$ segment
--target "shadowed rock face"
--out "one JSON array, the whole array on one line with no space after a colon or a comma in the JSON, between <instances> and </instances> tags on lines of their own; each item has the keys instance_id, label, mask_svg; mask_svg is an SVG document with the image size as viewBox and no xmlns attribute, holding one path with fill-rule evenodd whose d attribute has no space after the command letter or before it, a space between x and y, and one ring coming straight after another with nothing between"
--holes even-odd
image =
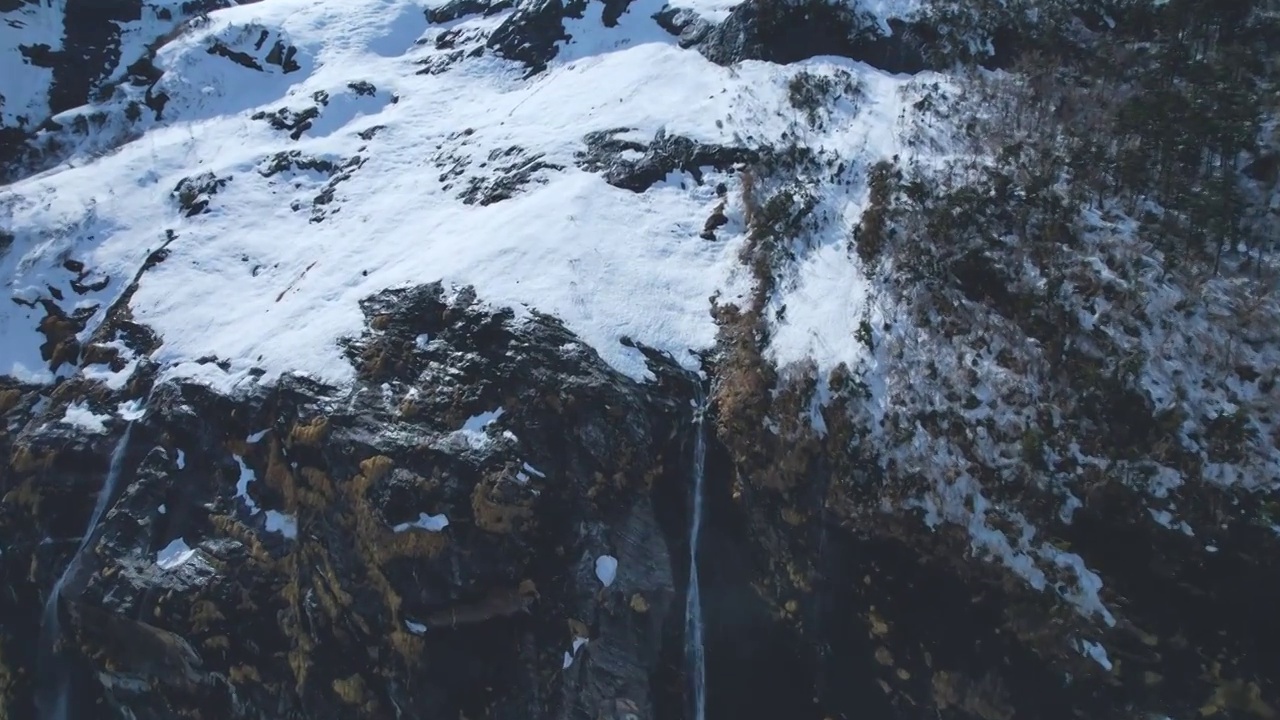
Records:
<instances>
[{"instance_id":1,"label":"shadowed rock face","mask_svg":"<svg viewBox=\"0 0 1280 720\"><path fill-rule=\"evenodd\" d=\"M117 394L81 386L36 410L29 388L7 388L3 394L10 432L0 438L8 460L0 509L5 617L21 619L3 629L4 701L23 718L30 712L39 607L78 540L121 424L88 438L77 428L54 429L69 400L108 403L145 399L148 414L132 428L119 493L62 595L63 642L84 707L126 708L136 718L386 717L397 710L415 717L577 717L575 707L614 708L603 717L654 717L655 692L651 687L677 587L651 497L653 488L680 481L691 385L682 372L653 358L658 384L644 388L615 373L553 319L485 308L467 291L448 299L438 285L383 293L364 303L371 328L347 347L362 379L344 392L295 378L235 400L199 386L141 381ZM593 570L601 554L618 558L617 578L605 588ZM177 560L163 551L179 538L190 552ZM576 637L588 640L564 667Z\"/></svg>"},{"instance_id":2,"label":"shadowed rock face","mask_svg":"<svg viewBox=\"0 0 1280 720\"><path fill-rule=\"evenodd\" d=\"M710 60L724 66L746 60L761 60L785 64L825 55L846 57L864 62L887 71L913 73L926 69L921 42L907 22L896 21L891 24L892 35L884 36L873 18L860 13L848 6L823 2L796 2L788 0L751 0L735 7L727 19L712 29L698 45L699 51Z\"/></svg>"}]
</instances>

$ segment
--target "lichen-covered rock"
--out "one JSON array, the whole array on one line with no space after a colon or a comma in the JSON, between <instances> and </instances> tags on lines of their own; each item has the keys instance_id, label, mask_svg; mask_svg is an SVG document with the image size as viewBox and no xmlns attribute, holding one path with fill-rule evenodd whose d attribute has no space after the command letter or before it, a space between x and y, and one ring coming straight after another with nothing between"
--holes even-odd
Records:
<instances>
[{"instance_id":1,"label":"lichen-covered rock","mask_svg":"<svg viewBox=\"0 0 1280 720\"><path fill-rule=\"evenodd\" d=\"M35 669L0 683L6 705L24 714L48 668L37 665L37 616L49 591L81 532L113 451L123 442L122 473L74 575L61 588L62 644L78 696L144 718L386 717L390 711L421 717L569 718L585 707L596 717L655 717L652 684L678 586L650 493L686 470L687 402L693 387L680 370L651 355L658 385L645 388L617 374L552 318L485 307L467 289L451 294L436 285L383 292L364 303L370 329L346 346L362 380L345 391L294 378L236 399L188 382L137 383L118 392L89 385L68 386L40 408L29 407L32 394L19 386L3 390L7 462L0 513L4 579L30 566L34 583L12 583L5 617L28 619L7 625L0 642L8 666ZM101 414L101 427L88 432L81 417L122 402L138 404L130 426ZM617 576L604 586L594 571L597 557L617 558Z\"/></svg>"}]
</instances>

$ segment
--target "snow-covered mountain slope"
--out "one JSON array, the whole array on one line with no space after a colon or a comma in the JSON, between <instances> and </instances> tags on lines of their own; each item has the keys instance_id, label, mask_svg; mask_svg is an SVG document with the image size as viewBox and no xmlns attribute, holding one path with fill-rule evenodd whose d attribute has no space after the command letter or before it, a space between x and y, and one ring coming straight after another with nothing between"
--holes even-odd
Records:
<instances>
[{"instance_id":1,"label":"snow-covered mountain slope","mask_svg":"<svg viewBox=\"0 0 1280 720\"><path fill-rule=\"evenodd\" d=\"M624 336L682 357L711 345L715 334L707 299L715 292L736 298L745 286L736 269L743 227L737 212L712 242L698 238L704 221L724 199L722 184L733 185L730 166L663 173L643 192L620 189L581 167L593 133L632 144L603 163L625 162L664 133L709 145L755 148L777 144L796 124L786 100L787 82L800 69L757 62L723 68L678 45L652 18L662 6L637 1L612 29L600 25L605 4L588 3L583 19L564 23L568 36L546 72L523 81L524 66L485 54L452 62L450 48L485 37L512 12L429 26L418 2L325 3L277 0L219 12L162 47L154 63L165 74L150 92L169 96L163 114L143 136L97 158L73 155L61 166L5 188L0 203L13 242L3 261L7 288L22 303L3 315L4 369L17 377L45 382L53 379L37 333L50 301L68 316L98 306L78 334L87 337L150 254L164 245L168 258L145 275L130 303L136 319L158 331L164 343L157 359L181 374L206 372L195 360L211 355L231 361L232 369L207 378L228 387L259 367L268 382L283 372L303 372L334 383L351 377L335 341L360 327L357 301L380 288L423 279L473 285L492 303L526 306L561 317L619 368L642 376L639 354L618 344ZM807 72L849 74L863 86L865 95L841 110L834 137L864 163L898 152L894 128L902 109L898 91L908 80L837 60L815 61ZM292 73L268 63L269 50L282 41L300 67ZM67 260L85 265L93 291L76 292ZM179 186L200 199L201 212L193 213ZM260 70L238 62L238 52L261 59ZM419 72L452 63L447 72Z\"/></svg>"},{"instance_id":2,"label":"snow-covered mountain slope","mask_svg":"<svg viewBox=\"0 0 1280 720\"><path fill-rule=\"evenodd\" d=\"M125 79L137 61L148 55L152 46L202 13L232 4L229 0L9 0L0 6L0 75L6 79L0 91L0 129L34 131L54 115L84 105L108 87Z\"/></svg>"},{"instance_id":3,"label":"snow-covered mountain slope","mask_svg":"<svg viewBox=\"0 0 1280 720\"><path fill-rule=\"evenodd\" d=\"M1085 49L1128 9L1091 1L990 3L770 0L265 0L228 7L123 0L91 30L72 21L75 2L0 3L0 55L8 146L0 189L0 409L11 476L0 483L0 537L23 549L0 566L23 613L40 607L65 555L46 540L82 532L81 505L98 459L131 452L115 514L105 514L101 558L74 602L85 612L141 613L124 598L179 595L177 609L155 607L175 694L141 692L112 649L101 693L139 717L165 717L214 695L243 717L268 717L271 696L307 717L383 717L468 638L421 633L524 612L535 575L545 609L518 662L553 672L561 699L522 686L501 697L509 717L571 717L584 692L594 717L660 717L661 699L617 696L656 686L671 645L662 617L678 589L667 546L678 547L690 401L708 397L711 552L728 557L706 596L730 618L761 616L796 633L818 671L796 683L832 716L874 701L956 717L1125 717L1125 712L1244 708L1268 718L1278 686L1261 674L1280 634L1258 611L1280 588L1246 579L1280 567L1280 348L1273 258L1241 239L1199 270L1154 236L1178 219L1144 192L1122 203L1116 177L1032 155L1072 103L1027 122L1016 98L1043 91L1016 61L1038 21ZM465 701L424 693L410 713L474 713L515 671L498 663ZM725 648L756 631L756 619L709 630L708 671L756 662ZM223 633L251 605L267 657ZM590 567L624 549L618 589L595 592ZM1262 174L1242 184L1263 226L1277 187ZM59 85L71 46L96 48L93 72ZM823 687L832 668L867 685L873 698ZM379 674L349 667L348 655L379 656ZM31 639L0 632L0 657ZM167 510L190 484L189 516ZM1252 147L1231 162L1266 158Z\"/></svg>"}]
</instances>

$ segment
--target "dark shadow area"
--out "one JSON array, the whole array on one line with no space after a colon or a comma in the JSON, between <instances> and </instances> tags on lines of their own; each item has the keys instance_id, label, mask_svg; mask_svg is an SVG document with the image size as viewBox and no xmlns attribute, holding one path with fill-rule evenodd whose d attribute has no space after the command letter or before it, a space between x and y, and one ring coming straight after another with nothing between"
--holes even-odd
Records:
<instances>
[{"instance_id":1,"label":"dark shadow area","mask_svg":"<svg viewBox=\"0 0 1280 720\"><path fill-rule=\"evenodd\" d=\"M654 698L656 717L660 720L684 720L687 706L687 671L685 660L684 614L689 574L689 539L692 490L693 426L691 422L685 422L676 427L662 429L673 434L673 443L679 446L679 456L686 461L667 466L658 482L654 483L651 495L656 520L666 540L676 592L663 628L658 668L650 678L650 687Z\"/></svg>"},{"instance_id":2,"label":"dark shadow area","mask_svg":"<svg viewBox=\"0 0 1280 720\"><path fill-rule=\"evenodd\" d=\"M1019 620L1034 624L1047 615L1027 605L1029 596L1009 596L999 587L968 581L915 548L894 539L856 538L833 528L823 558L823 574L830 580L817 590L812 616L806 618L819 642L822 656L817 686L825 716L837 720L874 720L918 716L917 698L930 698L945 710L939 717L980 717L1065 719L1075 717L1074 710L1085 706L1104 718L1106 709L1119 707L1118 698L1089 697L1065 675L1016 639L1018 630L1031 631Z\"/></svg>"},{"instance_id":3,"label":"dark shadow area","mask_svg":"<svg viewBox=\"0 0 1280 720\"><path fill-rule=\"evenodd\" d=\"M707 720L819 720L822 716L814 700L815 666L796 629L774 616L772 608L759 595L751 583L764 573L753 562L750 532L746 519L731 499L731 468L723 448L713 441L708 447L704 523L699 556L704 619L707 677Z\"/></svg>"}]
</instances>

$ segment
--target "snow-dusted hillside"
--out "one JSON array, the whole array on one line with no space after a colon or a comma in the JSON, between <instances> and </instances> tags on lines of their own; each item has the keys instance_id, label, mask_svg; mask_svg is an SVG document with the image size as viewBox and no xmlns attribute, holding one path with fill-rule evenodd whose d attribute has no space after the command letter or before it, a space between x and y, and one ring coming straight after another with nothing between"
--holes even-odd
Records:
<instances>
[{"instance_id":1,"label":"snow-dusted hillside","mask_svg":"<svg viewBox=\"0 0 1280 720\"><path fill-rule=\"evenodd\" d=\"M324 644L303 632L317 605L355 603L339 589L305 601L298 577L351 533L370 567L409 557L428 566L451 533L507 533L549 487L576 502L622 492L646 533L659 538L644 493L674 470L661 436L689 429L667 416L689 402L675 367L707 381L718 434L711 479L751 522L752 586L777 620L810 634L832 601L805 600L837 576L881 599L858 611L900 663L873 652L896 691L968 717L1007 718L1036 699L1010 700L996 666L1023 652L1027 697L1048 677L1079 678L1080 708L1121 708L1113 689L1166 671L1146 638L1176 633L1134 573L1147 561L1108 553L1108 538L1136 538L1199 573L1222 548L1261 547L1241 567L1275 567L1280 531L1280 343L1272 259L1228 247L1223 274L1185 272L1142 231L1165 211L1154 203L1085 202L1041 228L1037 192L1010 192L997 176L1037 127L997 148L983 123L1003 110L971 95L982 79L1020 87L1016 70L964 70L938 49L960 37L994 58L996 30L937 20L939 2L745 0L264 0L231 7L149 0L93 48L110 56L70 107L50 56L65 64L74 0L0 3L1 125L21 131L0 171L16 179L0 189L0 414L12 412L13 477L0 518L37 516L36 488L60 461L35 450L81 442L90 457L121 427L172 421L145 463L170 480L186 472L186 452L203 455L207 506L223 509L186 534L151 538L169 572L226 535L254 547L254 592L287 584L282 636L294 644L272 656L305 684L300 659ZM929 614L886 625L884 597L909 609L918 584L953 599L946 623L981 625L980 636L1009 654L967 677L966 639L884 638ZM566 419L565 471L587 487L531 483L521 447L526 428L541 438L542 403L562 377L574 392L546 402ZM412 656L437 598L421 600L378 571L354 580L383 592L393 628L360 628ZM829 528L900 545L957 583L939 585L896 554L883 586L870 589L882 549L828 550ZM665 546L623 582L622 612L648 613L648 593L671 593ZM527 578L496 560L505 589L465 612L486 619L528 607ZM578 422L578 397L632 420L620 455L601 439L604 409ZM1177 658L1238 650L1253 663L1270 651L1203 632ZM631 531L594 517L569 534L591 557L614 556L590 544ZM383 524L431 531L430 541L391 540L369 508L398 513L407 496L424 506ZM372 718L385 709L383 690L354 690L335 673L331 690ZM151 513L140 469L120 505L138 517ZM449 560L448 602L481 593ZM1199 701L1153 689L1141 708L1190 707ZM291 524L282 540L256 515L274 502ZM571 613L573 653L598 642ZM1235 682L1269 702L1245 662ZM202 651L231 665L214 634ZM840 652L809 636L823 664ZM450 446L457 419L474 443ZM167 631L209 634L202 619ZM331 417L341 451L323 448ZM1187 584L1217 583L1217 566ZM520 376L509 394L499 372Z\"/></svg>"}]
</instances>

